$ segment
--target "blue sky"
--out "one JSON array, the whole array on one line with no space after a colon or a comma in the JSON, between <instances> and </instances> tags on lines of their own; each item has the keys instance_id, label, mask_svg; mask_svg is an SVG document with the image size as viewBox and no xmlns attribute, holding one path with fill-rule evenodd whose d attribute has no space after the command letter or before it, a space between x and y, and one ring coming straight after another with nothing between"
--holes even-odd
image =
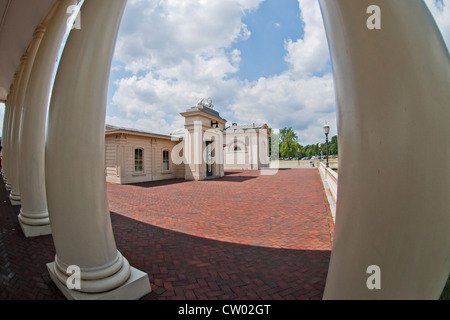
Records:
<instances>
[{"instance_id":1,"label":"blue sky","mask_svg":"<svg viewBox=\"0 0 450 320\"><path fill-rule=\"evenodd\" d=\"M331 135L337 134L334 87L327 43L321 15L317 0L206 0L202 1L182 0L128 0L121 26L111 72L106 120L110 124L166 134L183 127L185 121L179 114L195 104L199 99L210 97L221 116L231 122L243 123L263 122L274 128L293 127L299 138L299 142L304 145L324 141L322 127L326 123L331 126ZM450 0L425 0L431 11L447 43L450 43ZM0 103L0 118L3 114L4 106Z\"/></svg>"},{"instance_id":2,"label":"blue sky","mask_svg":"<svg viewBox=\"0 0 450 320\"><path fill-rule=\"evenodd\" d=\"M243 123L263 122L274 128L293 127L303 145L320 142L324 140L322 127L326 122L331 128L331 135L337 134L334 86L327 42L319 6L317 0L229 0L225 1L151 0L130 0L123 18L112 71L106 123L166 134L183 127L185 121L179 114L195 104L201 98L211 97L216 108L224 118L231 122ZM446 40L450 41L450 16L449 1L426 0Z\"/></svg>"},{"instance_id":3,"label":"blue sky","mask_svg":"<svg viewBox=\"0 0 450 320\"><path fill-rule=\"evenodd\" d=\"M292 126L296 131L302 144L315 143L323 140L322 125L328 123L332 128L332 133L336 135L334 93L327 43L318 2L313 0L299 2L295 0L267 0L189 1L175 1L131 0L124 15L113 65L106 123L166 134L183 126L184 120L179 114L195 104L201 98L211 97L220 115L230 122L244 123L263 122L274 128ZM155 35L149 30L159 30Z\"/></svg>"},{"instance_id":4,"label":"blue sky","mask_svg":"<svg viewBox=\"0 0 450 320\"><path fill-rule=\"evenodd\" d=\"M254 81L261 77L269 77L274 74L279 74L289 68L288 64L284 59L286 52L284 46L285 39L296 39L303 36L303 25L300 19L300 9L296 0L266 0L260 4L257 10L246 15L242 20L251 32L251 36L246 40L241 40L231 46L232 48L240 50L242 59L238 76L242 80Z\"/></svg>"}]
</instances>

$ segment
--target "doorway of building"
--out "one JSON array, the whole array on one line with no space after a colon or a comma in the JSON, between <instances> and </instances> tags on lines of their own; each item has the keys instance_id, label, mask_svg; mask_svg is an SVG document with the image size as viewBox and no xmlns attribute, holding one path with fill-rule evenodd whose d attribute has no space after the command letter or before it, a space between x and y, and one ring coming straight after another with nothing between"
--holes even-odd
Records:
<instances>
[{"instance_id":1,"label":"doorway of building","mask_svg":"<svg viewBox=\"0 0 450 320\"><path fill-rule=\"evenodd\" d=\"M212 142L210 141L206 141L206 175L207 177L211 177L213 175L212 160Z\"/></svg>"}]
</instances>

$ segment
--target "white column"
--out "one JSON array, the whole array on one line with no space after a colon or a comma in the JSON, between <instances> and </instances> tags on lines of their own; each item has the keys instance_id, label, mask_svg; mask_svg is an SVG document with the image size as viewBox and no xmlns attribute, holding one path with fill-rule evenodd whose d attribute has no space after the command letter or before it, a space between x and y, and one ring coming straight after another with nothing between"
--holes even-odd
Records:
<instances>
[{"instance_id":1,"label":"white column","mask_svg":"<svg viewBox=\"0 0 450 320\"><path fill-rule=\"evenodd\" d=\"M11 189L9 197L12 205L21 205L20 186L20 169L19 165L20 157L20 142L21 120L25 96L28 85L29 79L36 55L45 30L44 26L39 25L36 29L33 35L33 38L27 50L24 60L23 70L20 77L19 86L17 89L17 93L14 103L14 111L12 124L11 149L11 172L10 176L11 180Z\"/></svg>"},{"instance_id":2,"label":"white column","mask_svg":"<svg viewBox=\"0 0 450 320\"><path fill-rule=\"evenodd\" d=\"M21 62L17 75L17 85L15 88L12 99L10 121L9 135L8 152L8 170L7 175L8 179L6 187L10 192L9 198L11 203L13 206L20 205L20 195L18 183L18 165L17 163L19 155L18 156L19 148L18 146L19 142L19 132L21 113L20 97L21 97L24 86L24 71L29 60L28 55L28 50L22 55Z\"/></svg>"},{"instance_id":3,"label":"white column","mask_svg":"<svg viewBox=\"0 0 450 320\"><path fill-rule=\"evenodd\" d=\"M111 62L118 30L126 0L85 0L81 10L81 29L72 30L65 47L56 77L49 111L45 159L47 198L51 226L56 252L55 262L47 265L52 279L68 298L92 299L103 298L134 299L139 298L150 291L148 275L130 267L128 262L116 248L110 217L106 188L105 167L105 126L106 100ZM81 269L80 288L73 290L67 287L67 280L72 273L67 268L72 265Z\"/></svg>"},{"instance_id":4,"label":"white column","mask_svg":"<svg viewBox=\"0 0 450 320\"><path fill-rule=\"evenodd\" d=\"M8 103L6 100L4 104L5 106L3 118L2 135L1 143L2 151L2 165L1 172L3 180L5 180L4 168L3 163L3 156L4 152L3 149L5 148L6 142L5 140L6 136L7 125L9 109Z\"/></svg>"},{"instance_id":5,"label":"white column","mask_svg":"<svg viewBox=\"0 0 450 320\"><path fill-rule=\"evenodd\" d=\"M449 53L434 21L422 0L382 0L372 1L350 0L320 0L332 56L338 107L339 167L339 184L334 243L324 295L324 299L438 299L450 272L450 224L449 203L450 181L450 155L448 151L450 132L450 64ZM376 11L367 13L369 5L377 5L381 11L381 29L368 29L367 21Z\"/></svg>"},{"instance_id":6,"label":"white column","mask_svg":"<svg viewBox=\"0 0 450 320\"><path fill-rule=\"evenodd\" d=\"M7 103L9 107L8 119L7 120L6 143L5 150L3 150L5 158L5 173L6 179L5 184L5 188L7 191L11 191L11 161L12 147L11 143L12 135L13 117L15 110L15 103L19 84L24 62L26 52L21 59L21 63L14 76L14 81L8 96Z\"/></svg>"},{"instance_id":7,"label":"white column","mask_svg":"<svg viewBox=\"0 0 450 320\"><path fill-rule=\"evenodd\" d=\"M19 181L21 197L21 210L19 216L19 221L26 236L37 236L51 233L47 204L45 181L45 133L47 110L49 104L51 88L53 82L56 65L63 39L66 32L69 15L67 7L78 4L76 0L61 0L48 19L44 37L41 42L30 77L23 107L20 137L20 155L19 164L20 170Z\"/></svg>"},{"instance_id":8,"label":"white column","mask_svg":"<svg viewBox=\"0 0 450 320\"><path fill-rule=\"evenodd\" d=\"M12 100L14 86L12 85L9 92L8 97L5 103L5 110L3 127L2 138L2 177L6 188L7 180L7 170L8 160L7 162L8 150L9 128ZM10 187L9 190L6 191L10 191Z\"/></svg>"}]
</instances>

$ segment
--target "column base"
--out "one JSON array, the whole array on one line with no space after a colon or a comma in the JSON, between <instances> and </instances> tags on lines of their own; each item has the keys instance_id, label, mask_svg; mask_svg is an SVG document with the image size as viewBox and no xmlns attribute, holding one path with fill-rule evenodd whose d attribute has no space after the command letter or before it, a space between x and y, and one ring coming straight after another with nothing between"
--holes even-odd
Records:
<instances>
[{"instance_id":1,"label":"column base","mask_svg":"<svg viewBox=\"0 0 450 320\"><path fill-rule=\"evenodd\" d=\"M46 235L50 235L52 233L50 224L46 225L38 226L28 225L24 223L19 219L19 223L25 236L25 237L29 238L30 237L34 237Z\"/></svg>"},{"instance_id":2,"label":"column base","mask_svg":"<svg viewBox=\"0 0 450 320\"><path fill-rule=\"evenodd\" d=\"M18 195L11 193L10 192L9 198L12 206L20 206L21 204L21 199L20 194Z\"/></svg>"},{"instance_id":3,"label":"column base","mask_svg":"<svg viewBox=\"0 0 450 320\"><path fill-rule=\"evenodd\" d=\"M55 269L54 262L52 262L47 264L48 271L52 280L68 300L136 300L141 298L151 292L150 282L147 274L135 268L130 267L131 271L129 279L121 286L113 290L100 293L85 293L68 289L58 278L54 270Z\"/></svg>"}]
</instances>

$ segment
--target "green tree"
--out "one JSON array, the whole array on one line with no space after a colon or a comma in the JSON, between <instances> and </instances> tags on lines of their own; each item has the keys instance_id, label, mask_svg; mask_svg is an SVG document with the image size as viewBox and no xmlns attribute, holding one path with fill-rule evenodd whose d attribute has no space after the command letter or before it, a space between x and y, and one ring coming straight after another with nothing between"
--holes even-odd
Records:
<instances>
[{"instance_id":1,"label":"green tree","mask_svg":"<svg viewBox=\"0 0 450 320\"><path fill-rule=\"evenodd\" d=\"M284 158L289 157L293 157L298 153L299 147L298 138L294 131L293 131L292 127L287 128L286 126L285 128L281 129L280 132L280 156Z\"/></svg>"},{"instance_id":2,"label":"green tree","mask_svg":"<svg viewBox=\"0 0 450 320\"><path fill-rule=\"evenodd\" d=\"M305 148L302 145L298 144L298 150L295 155L297 157L304 157L305 155L304 156L305 152Z\"/></svg>"},{"instance_id":3,"label":"green tree","mask_svg":"<svg viewBox=\"0 0 450 320\"><path fill-rule=\"evenodd\" d=\"M320 150L319 143L318 143L314 145L313 146L313 152L314 154L312 155L318 155L320 154Z\"/></svg>"},{"instance_id":4,"label":"green tree","mask_svg":"<svg viewBox=\"0 0 450 320\"><path fill-rule=\"evenodd\" d=\"M338 153L338 141L337 136L333 136L330 142L329 143L329 154L332 155L337 155Z\"/></svg>"},{"instance_id":5,"label":"green tree","mask_svg":"<svg viewBox=\"0 0 450 320\"><path fill-rule=\"evenodd\" d=\"M279 131L279 155L281 158L298 157L308 157L320 155L326 155L326 144L323 142L304 146L298 143L298 138L294 131L293 131L292 127L286 127ZM328 146L328 155L338 155L338 141L337 136L333 136L329 141Z\"/></svg>"},{"instance_id":6,"label":"green tree","mask_svg":"<svg viewBox=\"0 0 450 320\"><path fill-rule=\"evenodd\" d=\"M269 150L270 160L274 160L278 157L280 156L279 151L279 147L278 143L279 139L279 133L278 133L274 130L271 128L269 128L270 133L269 140ZM272 144L276 149L277 150L272 150ZM278 156L276 153L278 149ZM274 141L274 144L271 142Z\"/></svg>"},{"instance_id":7,"label":"green tree","mask_svg":"<svg viewBox=\"0 0 450 320\"><path fill-rule=\"evenodd\" d=\"M319 146L319 153L322 155L326 155L326 143L321 143Z\"/></svg>"}]
</instances>

